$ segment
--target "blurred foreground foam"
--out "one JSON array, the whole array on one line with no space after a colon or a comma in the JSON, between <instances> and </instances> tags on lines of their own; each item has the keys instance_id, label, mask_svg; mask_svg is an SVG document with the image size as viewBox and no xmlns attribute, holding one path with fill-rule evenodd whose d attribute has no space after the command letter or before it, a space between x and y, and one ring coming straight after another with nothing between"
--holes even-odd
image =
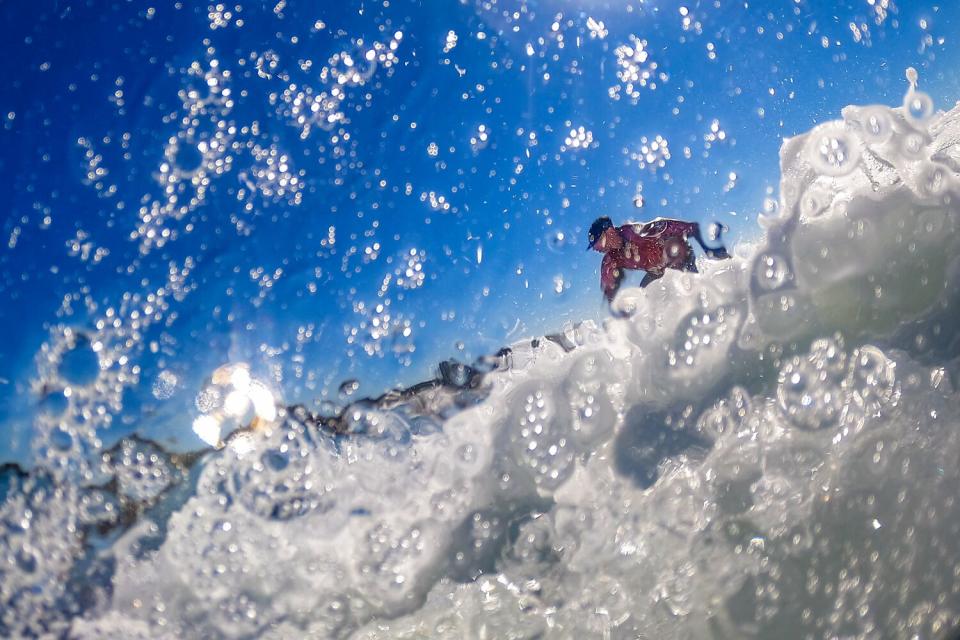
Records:
<instances>
[{"instance_id":1,"label":"blurred foreground foam","mask_svg":"<svg viewBox=\"0 0 960 640\"><path fill-rule=\"evenodd\" d=\"M960 624L960 508L955 499L960 473L960 403L951 381L960 373L960 236L960 109L935 114L927 97L912 88L902 108L848 107L843 117L783 143L781 197L758 244L738 247L734 260L701 264L702 275L671 274L644 290L625 290L615 303L627 318L571 328L559 339L514 346L510 366L486 374L474 402L442 416L414 397L398 408L357 404L340 417L350 435L334 435L289 411L272 412L269 394L238 367L203 392L201 431L218 444L224 422L255 411L259 427L236 434L220 449L180 458L133 437L106 451L93 428L47 415L37 427L38 464L28 473L5 469L0 539L0 631L12 636L64 633L77 638L330 638L705 638L941 637ZM108 357L95 343L87 359Z\"/></svg>"}]
</instances>

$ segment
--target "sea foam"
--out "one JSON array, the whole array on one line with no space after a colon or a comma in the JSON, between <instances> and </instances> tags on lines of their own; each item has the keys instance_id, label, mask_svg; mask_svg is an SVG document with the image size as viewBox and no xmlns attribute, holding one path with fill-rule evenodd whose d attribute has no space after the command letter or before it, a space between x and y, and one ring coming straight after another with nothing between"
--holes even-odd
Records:
<instances>
[{"instance_id":1,"label":"sea foam","mask_svg":"<svg viewBox=\"0 0 960 640\"><path fill-rule=\"evenodd\" d=\"M614 303L621 317L568 327L560 339L514 344L507 365L483 376L477 401L439 417L360 404L347 408L348 435L334 435L285 410L186 464L135 442L111 456L147 470L139 475L103 468L121 488L95 495L90 488L39 481L39 470L10 490L2 512L9 523L29 512L30 531L8 528L3 540L3 627L11 634L60 629L77 638L549 638L940 637L960 625L960 507L957 503L960 407L954 386L960 348L960 181L960 108L934 114L928 97L911 88L901 108L847 107L841 118L783 142L779 207L761 220L762 239L737 246L732 260L700 262L700 274L671 273L645 289L625 289ZM106 503L120 495L137 496L141 506L118 533L81 546L78 531L93 531ZM37 590L60 594L37 607L30 605Z\"/></svg>"}]
</instances>

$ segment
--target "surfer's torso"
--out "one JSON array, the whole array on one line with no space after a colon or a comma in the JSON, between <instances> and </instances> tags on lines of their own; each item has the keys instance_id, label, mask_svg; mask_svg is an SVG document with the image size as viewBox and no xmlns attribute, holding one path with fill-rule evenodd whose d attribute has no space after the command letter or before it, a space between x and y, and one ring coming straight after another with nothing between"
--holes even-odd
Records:
<instances>
[{"instance_id":1,"label":"surfer's torso","mask_svg":"<svg viewBox=\"0 0 960 640\"><path fill-rule=\"evenodd\" d=\"M605 263L609 261L614 266L627 269L661 273L667 268L679 268L687 262L693 251L686 238L693 232L690 224L677 220L657 219L650 222L629 222L617 228L623 242L622 247L607 253L604 258Z\"/></svg>"}]
</instances>

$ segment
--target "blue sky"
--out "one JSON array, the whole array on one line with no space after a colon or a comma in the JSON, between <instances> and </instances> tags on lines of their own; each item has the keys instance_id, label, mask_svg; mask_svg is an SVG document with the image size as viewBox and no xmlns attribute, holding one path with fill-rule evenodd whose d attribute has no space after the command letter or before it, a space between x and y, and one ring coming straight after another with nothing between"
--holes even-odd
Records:
<instances>
[{"instance_id":1,"label":"blue sky","mask_svg":"<svg viewBox=\"0 0 960 640\"><path fill-rule=\"evenodd\" d=\"M777 155L781 140L837 115L847 103L900 104L910 64L941 109L960 97L955 55L959 8L952 2L568 2L289 2L283 3L173 3L5 3L0 7L6 68L0 87L0 351L0 422L9 426L11 456L23 456L38 397L30 392L36 353L56 322L90 330L106 308L164 285L172 265L189 266L182 293L128 348L140 367L140 383L127 389L117 431L137 429L188 446L195 393L217 365L246 361L288 401L341 400L336 389L346 379L359 379L361 395L430 377L438 360L453 357L467 361L515 340L607 313L597 286L599 255L584 252L586 227L601 213L620 221L661 215L725 223L733 240L756 234L755 218L778 179ZM200 198L164 223L177 237L158 247L146 240L139 209L170 202L169 186L182 203ZM97 303L96 311L57 315L66 295ZM151 390L164 370L178 380L172 397L160 401Z\"/></svg>"}]
</instances>

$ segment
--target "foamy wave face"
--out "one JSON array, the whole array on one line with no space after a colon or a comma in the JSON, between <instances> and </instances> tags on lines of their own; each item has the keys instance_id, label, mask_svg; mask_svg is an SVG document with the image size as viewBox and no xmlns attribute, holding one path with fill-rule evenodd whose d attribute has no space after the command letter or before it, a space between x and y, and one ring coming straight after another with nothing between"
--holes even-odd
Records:
<instances>
[{"instance_id":1,"label":"foamy wave face","mask_svg":"<svg viewBox=\"0 0 960 640\"><path fill-rule=\"evenodd\" d=\"M227 445L192 464L130 441L104 461L126 460L118 491L99 490L35 476L14 482L3 508L3 627L13 634L67 628L72 637L453 638L614 637L937 637L960 624L958 471L960 408L951 380L958 373L960 264L957 235L960 110L935 115L925 95L910 91L902 109L859 107L783 145L781 200L759 245L739 247L734 260L701 264L701 275L671 274L646 289L624 291L616 303L629 318L578 327L565 336L569 351L551 340L513 351L513 367L486 376L487 398L441 423L414 423L406 413L359 406L347 415L352 435L334 436L287 413L227 440ZM126 518L130 526L95 549L81 551L79 533ZM68 621L63 602L78 602L84 618ZM79 584L102 586L78 598Z\"/></svg>"}]
</instances>

